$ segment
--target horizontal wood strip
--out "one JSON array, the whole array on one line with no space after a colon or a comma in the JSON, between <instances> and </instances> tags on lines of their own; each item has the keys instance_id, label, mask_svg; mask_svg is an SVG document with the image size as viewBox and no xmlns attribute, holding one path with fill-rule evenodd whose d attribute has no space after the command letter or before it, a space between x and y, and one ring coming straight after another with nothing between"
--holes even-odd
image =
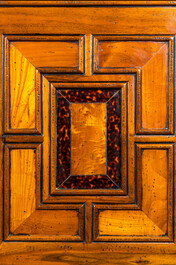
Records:
<instances>
[{"instance_id":1,"label":"horizontal wood strip","mask_svg":"<svg viewBox=\"0 0 176 265\"><path fill-rule=\"evenodd\" d=\"M162 6L174 6L176 5L175 1L157 0L153 1L151 0L146 2L146 1L139 0L129 1L125 1L121 0L121 1L116 0L110 1L102 1L100 0L95 2L90 0L84 1L59 1L52 0L48 1L39 1L41 0L33 1L26 1L24 0L20 1L10 0L6 0L8 1L1 2L0 6L115 6L113 5L120 6L138 6L136 5L150 6L154 5L155 6L161 5Z\"/></svg>"},{"instance_id":2,"label":"horizontal wood strip","mask_svg":"<svg viewBox=\"0 0 176 265\"><path fill-rule=\"evenodd\" d=\"M126 264L130 265L139 264L143 265L148 264L152 264L159 265L164 264L171 265L175 265L175 255L169 254L147 254L125 253L127 254L121 253L116 252L114 253L110 252L106 253L99 252L97 255L97 252L92 253L85 253L85 249L83 253L81 253L79 251L69 252L57 251L53 246L49 248L54 250L51 252L46 251L38 252L30 251L30 255L27 253L13 253L13 255L8 256L8 260L6 255L1 256L1 260L2 264L7 265L12 264L17 265L21 264L32 265L30 264L37 265L41 264L44 265L52 264L55 265L68 265L69 263L73 265L82 264L92 264L90 263L96 264L107 265L108 263L112 265L119 265ZM48 245L52 245L45 243L45 247ZM109 249L112 251L113 247ZM115 245L114 250L117 244L113 244ZM38 243L38 249L40 246ZM136 248L133 245L132 248ZM104 245L101 247L104 248ZM75 246L78 244L74 244Z\"/></svg>"},{"instance_id":3,"label":"horizontal wood strip","mask_svg":"<svg viewBox=\"0 0 176 265\"><path fill-rule=\"evenodd\" d=\"M22 142L23 143L42 143L44 138L45 137L38 135L40 136L36 135L6 135L2 136L2 138L3 142L8 143L8 142L11 143L9 142L16 143L14 142L18 143Z\"/></svg>"},{"instance_id":4,"label":"horizontal wood strip","mask_svg":"<svg viewBox=\"0 0 176 265\"><path fill-rule=\"evenodd\" d=\"M14 8L2 7L0 9L2 25L1 23L1 31L10 34L32 34L38 33L43 34L50 34L54 31L55 34L73 34L96 34L175 34L175 23L176 9L172 7L168 7L162 10L162 13L160 7L153 7L147 8L147 13L145 7L137 7L131 8L129 7L116 9L112 7L97 7L93 8L89 7L83 7L79 9L73 7L67 8L62 7L48 8L40 7L40 15L38 15L39 10L36 8L28 8L28 10L24 7L16 7L15 11L18 16L14 15ZM28 16L26 16L26 11L28 12ZM49 20L49 24L45 22Z\"/></svg>"},{"instance_id":5,"label":"horizontal wood strip","mask_svg":"<svg viewBox=\"0 0 176 265\"><path fill-rule=\"evenodd\" d=\"M175 143L176 141L176 140L175 136L166 136L160 135L162 136L148 135L135 135L134 137L134 141L137 142L142 142L144 143L151 142L155 143L153 142L161 142L165 143L166 142L170 142Z\"/></svg>"}]
</instances>

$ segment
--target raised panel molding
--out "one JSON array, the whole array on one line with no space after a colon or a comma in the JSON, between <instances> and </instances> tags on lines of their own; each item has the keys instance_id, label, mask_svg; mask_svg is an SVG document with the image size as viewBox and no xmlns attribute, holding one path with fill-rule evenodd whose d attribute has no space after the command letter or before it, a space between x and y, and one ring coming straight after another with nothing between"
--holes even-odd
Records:
<instances>
[{"instance_id":1,"label":"raised panel molding","mask_svg":"<svg viewBox=\"0 0 176 265\"><path fill-rule=\"evenodd\" d=\"M4 131L6 133L41 134L41 97L40 93L41 83L41 73L84 73L84 37L82 36L23 36L5 36L4 42L5 52L4 56L5 58L5 89L4 93L5 101L5 118L4 116L5 124Z\"/></svg>"},{"instance_id":2,"label":"raised panel molding","mask_svg":"<svg viewBox=\"0 0 176 265\"><path fill-rule=\"evenodd\" d=\"M23 241L53 241L57 244L65 242L65 246L76 245L89 249L120 249L125 241L125 251L132 247L131 242L141 243L140 250L148 242L158 249L160 242L174 247L174 159L175 140L174 115L174 37L165 35L147 36L112 36L88 34L81 32L81 36L33 35L4 35L4 133L2 138L4 147L4 242ZM109 136L113 147L112 153L119 151L112 160L117 169L114 173L108 162L108 129L108 104L114 95L118 97L119 114L121 111L120 121L109 112L115 125ZM103 91L115 94L104 102L99 98L95 99ZM82 146L77 136L78 131L86 139L87 149ZM99 176L101 188L95 187L89 179ZM101 155L101 160L91 161L92 155L97 149ZM63 117L64 111L67 126L59 127L59 117ZM81 121L88 123L90 132L86 131ZM59 105L59 96L64 102L63 106ZM86 118L94 115L95 122ZM87 95L88 102L80 96ZM83 158L82 164L76 159ZM94 129L97 133L89 135ZM115 127L120 134L114 133ZM71 138L67 137L72 129ZM90 100L92 92L94 101ZM20 207L16 206L21 202ZM91 107L86 105L91 103Z\"/></svg>"},{"instance_id":3,"label":"raised panel molding","mask_svg":"<svg viewBox=\"0 0 176 265\"><path fill-rule=\"evenodd\" d=\"M136 157L137 179L137 190L139 190L141 185L141 196L140 207L129 205L94 205L94 236L94 241L158 241L162 242L165 241L173 241L173 164L173 144L136 144Z\"/></svg>"},{"instance_id":4,"label":"raised panel molding","mask_svg":"<svg viewBox=\"0 0 176 265\"><path fill-rule=\"evenodd\" d=\"M45 241L82 241L84 236L84 205L79 204L77 205L51 205L39 206L39 184L41 167L40 169L41 159L41 145L35 144L5 144L5 180L5 213L4 218L5 226L4 235L6 241L36 241L40 240ZM10 170L9 169L9 164L11 165Z\"/></svg>"},{"instance_id":5,"label":"raised panel molding","mask_svg":"<svg viewBox=\"0 0 176 265\"><path fill-rule=\"evenodd\" d=\"M94 73L121 73L132 72L137 74L138 85L136 102L137 106L136 125L136 134L173 134L173 113L174 73L174 36L94 36L94 48L93 59L94 57L93 69Z\"/></svg>"}]
</instances>

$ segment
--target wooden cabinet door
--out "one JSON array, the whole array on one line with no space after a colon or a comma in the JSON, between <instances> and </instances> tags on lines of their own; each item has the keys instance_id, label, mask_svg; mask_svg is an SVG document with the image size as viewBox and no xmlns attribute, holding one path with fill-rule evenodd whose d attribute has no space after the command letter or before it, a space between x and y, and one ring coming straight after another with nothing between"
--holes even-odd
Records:
<instances>
[{"instance_id":1,"label":"wooden cabinet door","mask_svg":"<svg viewBox=\"0 0 176 265\"><path fill-rule=\"evenodd\" d=\"M175 96L174 88L176 13L175 3L167 1L80 1L24 1L0 1L1 65L1 102L0 106L1 120L1 172L0 177L1 185L0 210L1 250L4 255L37 251L103 252L101 251L138 253L149 252L175 253L176 249L174 233L175 222L174 218L175 144Z\"/></svg>"}]
</instances>

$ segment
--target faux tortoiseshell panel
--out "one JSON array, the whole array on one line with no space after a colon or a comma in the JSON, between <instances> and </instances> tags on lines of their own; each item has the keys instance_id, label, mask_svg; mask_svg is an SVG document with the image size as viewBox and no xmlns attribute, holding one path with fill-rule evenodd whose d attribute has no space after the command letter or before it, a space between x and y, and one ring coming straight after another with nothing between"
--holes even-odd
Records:
<instances>
[{"instance_id":1,"label":"faux tortoiseshell panel","mask_svg":"<svg viewBox=\"0 0 176 265\"><path fill-rule=\"evenodd\" d=\"M120 162L121 156L121 149L120 133L121 131L121 118L120 120L121 114L121 91L119 90L107 103L107 175L111 177L114 181L116 183L120 186L121 165L121 160Z\"/></svg>"},{"instance_id":2,"label":"faux tortoiseshell panel","mask_svg":"<svg viewBox=\"0 0 176 265\"><path fill-rule=\"evenodd\" d=\"M110 188L112 189L117 188L117 185L112 182L111 179L107 178L109 177L105 175L84 175L82 176L70 176L70 177L66 182L62 183L60 187L63 188L71 189L75 189L75 187L78 189L99 189Z\"/></svg>"},{"instance_id":3,"label":"faux tortoiseshell panel","mask_svg":"<svg viewBox=\"0 0 176 265\"><path fill-rule=\"evenodd\" d=\"M70 176L70 172L71 154L71 142L70 131L71 125L70 118L71 116L70 105L66 99L60 94L58 92L57 97L57 178L58 184L61 184L64 180Z\"/></svg>"},{"instance_id":4,"label":"faux tortoiseshell panel","mask_svg":"<svg viewBox=\"0 0 176 265\"><path fill-rule=\"evenodd\" d=\"M120 139L121 123L121 95L120 90L110 90L104 89L100 90L69 89L65 90L58 90L57 93L57 153L58 160L57 169L57 185L59 189L118 189L121 183L120 164L121 164L120 157L120 147L121 143ZM71 160L71 155L72 143L71 139L72 135L71 121L71 117L74 113L72 113L72 108L73 104L78 104L87 106L92 103L92 107L97 103L101 103L105 104L105 116L106 131L104 134L106 138L106 145L103 146L106 148L106 174L102 173L98 174L94 173L91 175L83 169L84 174L72 174L71 167L73 168L75 162ZM95 124L100 121L100 117L93 116L94 122ZM90 132L96 127L88 124ZM84 144L81 139L76 145L82 145ZM79 137L79 130L73 133L78 133L78 140L83 138ZM103 149L99 148L100 156ZM96 144L101 146L101 141ZM77 117L74 117L74 121L76 121ZM77 109L79 114L80 108ZM84 103L90 103L87 105ZM86 127L84 123L85 129L86 131ZM85 153L84 160L86 155Z\"/></svg>"},{"instance_id":5,"label":"faux tortoiseshell panel","mask_svg":"<svg viewBox=\"0 0 176 265\"><path fill-rule=\"evenodd\" d=\"M71 103L71 102L74 103L93 103L97 102L101 103L106 102L116 93L116 90L83 90L76 89L72 90L62 90L61 92L64 97Z\"/></svg>"}]
</instances>

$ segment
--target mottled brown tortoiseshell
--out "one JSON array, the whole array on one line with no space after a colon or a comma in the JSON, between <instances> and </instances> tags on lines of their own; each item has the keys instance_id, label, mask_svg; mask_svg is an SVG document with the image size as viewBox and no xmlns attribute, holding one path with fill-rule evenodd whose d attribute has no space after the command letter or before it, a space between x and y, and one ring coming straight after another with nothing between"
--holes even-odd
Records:
<instances>
[{"instance_id":1,"label":"mottled brown tortoiseshell","mask_svg":"<svg viewBox=\"0 0 176 265\"><path fill-rule=\"evenodd\" d=\"M107 175L111 177L116 184L120 185L121 167L121 142L120 138L121 128L121 91L119 90L107 104Z\"/></svg>"},{"instance_id":2,"label":"mottled brown tortoiseshell","mask_svg":"<svg viewBox=\"0 0 176 265\"><path fill-rule=\"evenodd\" d=\"M83 90L75 89L73 90L61 90L62 95L66 98L67 98L69 102L78 103L83 103L81 102L88 103L103 102L107 102L116 92L116 90Z\"/></svg>"},{"instance_id":3,"label":"mottled brown tortoiseshell","mask_svg":"<svg viewBox=\"0 0 176 265\"><path fill-rule=\"evenodd\" d=\"M57 171L57 182L58 188L65 189L116 189L120 187L121 181L121 173L120 148L121 140L120 142L121 120L121 92L116 90L84 90L74 89L70 90L69 89L65 90L61 90L57 91L57 156L58 160ZM107 113L107 175L96 175L72 176L70 175L71 155L71 112L70 103L84 103L82 102L89 103L102 102L106 103Z\"/></svg>"},{"instance_id":4,"label":"mottled brown tortoiseshell","mask_svg":"<svg viewBox=\"0 0 176 265\"><path fill-rule=\"evenodd\" d=\"M71 118L70 106L69 102L58 93L57 94L57 178L58 184L61 184L65 179L69 177L70 173L71 153L71 146L70 131L71 125L70 116Z\"/></svg>"},{"instance_id":5,"label":"mottled brown tortoiseshell","mask_svg":"<svg viewBox=\"0 0 176 265\"><path fill-rule=\"evenodd\" d=\"M70 176L70 177L66 182L61 184L60 188L75 189L102 189L106 188L117 189L117 185L114 184L108 177L109 176L101 175L95 175L89 176L83 175L85 176Z\"/></svg>"}]
</instances>

